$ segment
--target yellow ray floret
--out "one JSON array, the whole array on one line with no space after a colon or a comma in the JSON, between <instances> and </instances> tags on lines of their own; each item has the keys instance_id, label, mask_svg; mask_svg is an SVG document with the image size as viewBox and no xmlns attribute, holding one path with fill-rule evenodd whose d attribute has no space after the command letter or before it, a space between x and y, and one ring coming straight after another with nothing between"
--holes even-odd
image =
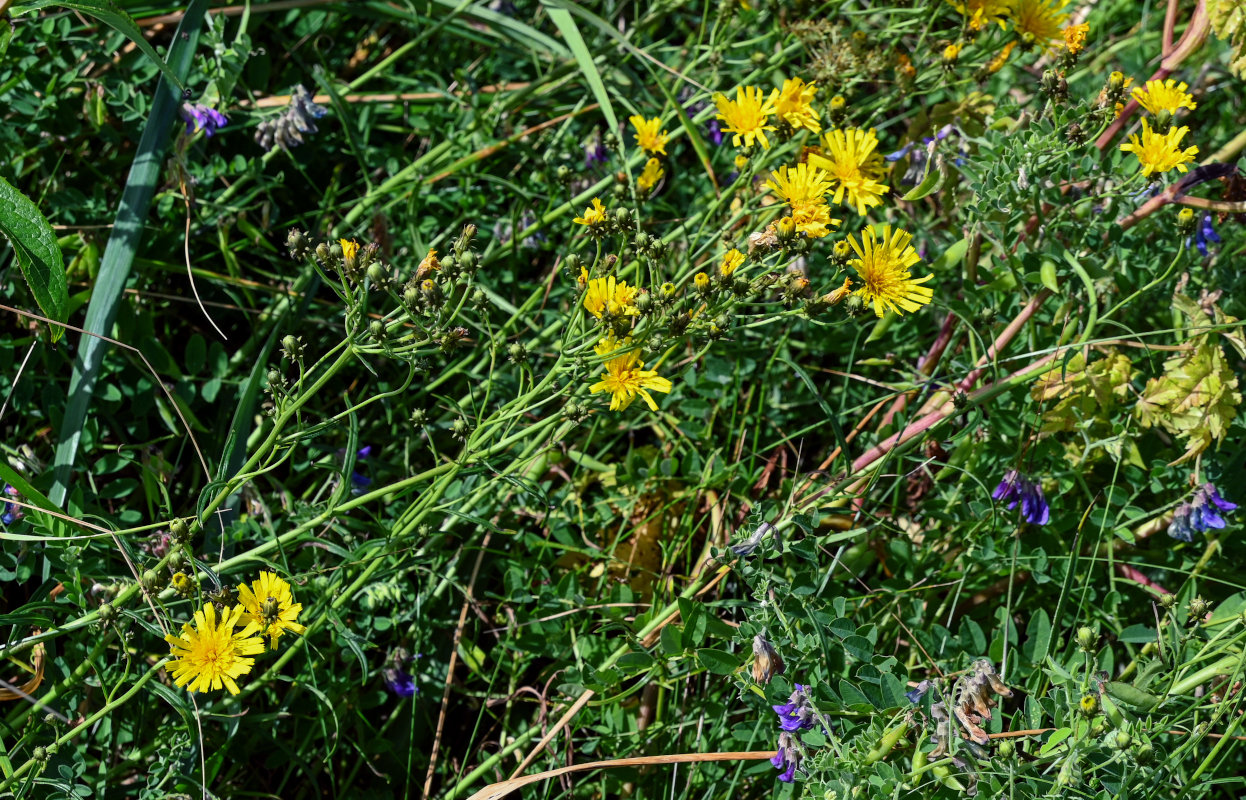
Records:
<instances>
[{"instance_id":1,"label":"yellow ray floret","mask_svg":"<svg viewBox=\"0 0 1246 800\"><path fill-rule=\"evenodd\" d=\"M624 411L637 396L641 397L651 410L657 411L658 407L648 390L669 393L672 387L670 380L658 376L656 371L644 370L637 350L630 350L607 359L601 380L590 387L590 393L608 392L611 396L610 411ZM601 340L595 349L598 355L609 356L616 351L631 347L631 338L626 338L620 342L611 336Z\"/></svg>"},{"instance_id":2,"label":"yellow ray floret","mask_svg":"<svg viewBox=\"0 0 1246 800\"><path fill-rule=\"evenodd\" d=\"M1130 134L1130 142L1120 145L1120 151L1132 152L1137 156L1144 176L1149 176L1155 173L1164 173L1174 168L1183 173L1188 171L1186 163L1191 162L1200 150L1194 145L1182 151L1180 144L1181 140L1189 131L1189 127L1171 128L1166 133L1160 133L1151 129L1148 120L1144 117L1142 121L1143 131L1141 137L1136 134Z\"/></svg>"},{"instance_id":3,"label":"yellow ray floret","mask_svg":"<svg viewBox=\"0 0 1246 800\"><path fill-rule=\"evenodd\" d=\"M636 144L650 154L659 154L666 155L665 146L668 140L668 133L661 130L661 122L660 118L647 119L640 115L631 115L628 120L636 130L635 137Z\"/></svg>"},{"instance_id":4,"label":"yellow ray floret","mask_svg":"<svg viewBox=\"0 0 1246 800\"><path fill-rule=\"evenodd\" d=\"M775 113L773 100L764 96L758 87L737 87L736 100L732 101L722 94L715 94L714 101L718 110L717 118L723 122L722 131L733 134L733 146L740 147L742 143L750 147L759 141L764 149L770 146L765 131L775 131L774 125L768 125L769 117Z\"/></svg>"},{"instance_id":5,"label":"yellow ray floret","mask_svg":"<svg viewBox=\"0 0 1246 800\"><path fill-rule=\"evenodd\" d=\"M865 215L868 208L882 203L882 196L890 190L881 180L884 169L883 157L876 151L878 141L873 130L849 129L831 131L824 136L822 152L809 155L809 164L826 172L833 183L835 192L832 202L841 203L846 197L848 206L855 207L859 215Z\"/></svg>"}]
</instances>

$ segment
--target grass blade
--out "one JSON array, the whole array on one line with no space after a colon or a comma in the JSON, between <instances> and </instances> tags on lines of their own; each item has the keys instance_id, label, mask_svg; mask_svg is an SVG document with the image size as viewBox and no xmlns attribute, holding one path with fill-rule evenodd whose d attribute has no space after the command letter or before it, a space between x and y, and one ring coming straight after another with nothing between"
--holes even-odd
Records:
<instances>
[{"instance_id":1,"label":"grass blade","mask_svg":"<svg viewBox=\"0 0 1246 800\"><path fill-rule=\"evenodd\" d=\"M592 56L570 12L564 8L546 4L546 10L567 43L605 117L610 131L617 131L619 126L617 118L603 81Z\"/></svg>"}]
</instances>

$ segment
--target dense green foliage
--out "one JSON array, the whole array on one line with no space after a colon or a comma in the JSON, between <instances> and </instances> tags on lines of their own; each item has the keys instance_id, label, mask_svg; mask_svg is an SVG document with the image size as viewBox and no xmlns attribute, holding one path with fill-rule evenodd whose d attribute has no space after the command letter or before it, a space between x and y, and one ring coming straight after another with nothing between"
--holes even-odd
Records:
<instances>
[{"instance_id":1,"label":"dense green foliage","mask_svg":"<svg viewBox=\"0 0 1246 800\"><path fill-rule=\"evenodd\" d=\"M1246 553L1232 501L1246 501L1241 394L1245 185L1235 163L1246 142L1241 62L1246 20L1232 3L1031 0L766 2L282 2L209 9L82 0L11 4L0 28L0 294L0 475L4 496L0 795L22 797L466 797L496 781L587 761L692 754L686 759L575 772L521 790L545 797L946 797L1231 798L1243 794L1242 681L1246 679ZM196 693L175 682L168 641L203 610L245 605L262 570L288 580L296 604L256 595L266 625L280 609L297 621L228 688ZM742 86L782 100L796 77L814 85L809 126L771 110L765 143L734 143L717 119ZM914 259L892 296L868 275L869 243L911 233ZM1175 112L1140 109L1130 93L1152 77L1179 81L1190 101ZM804 204L777 188L799 164L825 165L832 180ZM830 131L875 131L877 154L848 166ZM665 152L643 153L632 116L660 120ZM617 408L620 379L649 392Z\"/></svg>"}]
</instances>

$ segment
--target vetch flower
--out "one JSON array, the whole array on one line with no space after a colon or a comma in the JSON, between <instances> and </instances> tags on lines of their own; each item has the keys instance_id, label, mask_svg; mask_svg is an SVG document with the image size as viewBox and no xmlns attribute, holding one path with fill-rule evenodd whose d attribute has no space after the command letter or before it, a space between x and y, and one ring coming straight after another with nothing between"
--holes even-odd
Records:
<instances>
[{"instance_id":1,"label":"vetch flower","mask_svg":"<svg viewBox=\"0 0 1246 800\"><path fill-rule=\"evenodd\" d=\"M383 673L383 678L388 689L395 694L401 697L411 697L418 693L418 688L415 684L414 678L400 667L396 666L386 667Z\"/></svg>"},{"instance_id":2,"label":"vetch flower","mask_svg":"<svg viewBox=\"0 0 1246 800\"><path fill-rule=\"evenodd\" d=\"M710 119L706 126L706 134L710 141L716 146L721 146L724 139L722 125L718 119Z\"/></svg>"},{"instance_id":3,"label":"vetch flower","mask_svg":"<svg viewBox=\"0 0 1246 800\"><path fill-rule=\"evenodd\" d=\"M218 616L216 607L210 602L194 615L194 627L185 623L179 636L166 635L173 658L166 666L178 687L185 686L192 692L205 692L219 689L223 686L232 694L238 694L237 678L250 672L254 663L252 656L264 651L264 642L256 635L259 631L258 623L241 621L244 614L243 606L237 605ZM243 624L241 631L234 629Z\"/></svg>"},{"instance_id":4,"label":"vetch flower","mask_svg":"<svg viewBox=\"0 0 1246 800\"><path fill-rule=\"evenodd\" d=\"M624 411L637 396L641 397L652 411L657 411L658 407L647 390L669 393L672 387L670 380L658 376L656 371L644 370L637 350L628 350L622 354L610 357L606 362L602 380L590 386L590 393L607 392L611 394L610 411ZM626 338L620 343L611 336L601 340L595 349L598 355L608 356L620 349L631 347L631 338Z\"/></svg>"},{"instance_id":5,"label":"vetch flower","mask_svg":"<svg viewBox=\"0 0 1246 800\"><path fill-rule=\"evenodd\" d=\"M766 522L762 522L745 540L728 548L736 555L743 557L751 556L761 544L767 534L773 532L775 536L777 545L779 536L778 529Z\"/></svg>"},{"instance_id":6,"label":"vetch flower","mask_svg":"<svg viewBox=\"0 0 1246 800\"><path fill-rule=\"evenodd\" d=\"M913 278L909 269L921 260L911 244L912 235L902 230L893 231L890 225L885 225L880 240L872 228L863 229L861 245L851 234L847 242L859 257L849 262L864 284L854 294L861 296L865 303L872 305L878 317L883 317L885 309L899 313L915 311L932 300L933 289L918 285L931 279L933 274L920 278Z\"/></svg>"},{"instance_id":7,"label":"vetch flower","mask_svg":"<svg viewBox=\"0 0 1246 800\"><path fill-rule=\"evenodd\" d=\"M851 129L833 130L823 137L822 152L809 155L808 164L826 171L833 183L835 192L832 202L841 203L847 196L847 205L855 207L858 214L864 216L868 208L882 203L881 197L890 189L880 181L884 169L882 155L876 152L878 143L874 130Z\"/></svg>"},{"instance_id":8,"label":"vetch flower","mask_svg":"<svg viewBox=\"0 0 1246 800\"><path fill-rule=\"evenodd\" d=\"M574 223L588 226L595 229L603 225L606 220L606 212L604 207L599 198L594 197L591 202L591 206L587 207L582 217L573 218Z\"/></svg>"},{"instance_id":9,"label":"vetch flower","mask_svg":"<svg viewBox=\"0 0 1246 800\"><path fill-rule=\"evenodd\" d=\"M636 130L635 137L636 142L646 153L666 155L665 146L668 139L668 133L661 130L661 118L646 119L640 115L633 115L629 117L629 121Z\"/></svg>"},{"instance_id":10,"label":"vetch flower","mask_svg":"<svg viewBox=\"0 0 1246 800\"><path fill-rule=\"evenodd\" d=\"M1220 512L1231 512L1237 509L1237 504L1228 501L1220 496L1214 484L1208 482L1197 488L1190 501L1181 503L1177 508L1168 528L1168 533L1171 537L1191 543L1194 532L1204 532L1210 529L1223 529L1227 523Z\"/></svg>"},{"instance_id":11,"label":"vetch flower","mask_svg":"<svg viewBox=\"0 0 1246 800\"><path fill-rule=\"evenodd\" d=\"M774 126L768 125L769 117L776 112L771 98L765 98L758 87L737 87L736 100L732 101L721 93L714 95L714 101L719 112L717 117L724 122L723 131L734 134L732 142L734 147L740 147L742 142L749 147L759 140L763 148L769 149L769 142L765 132L775 130Z\"/></svg>"},{"instance_id":12,"label":"vetch flower","mask_svg":"<svg viewBox=\"0 0 1246 800\"><path fill-rule=\"evenodd\" d=\"M304 142L304 135L317 133L318 129L314 121L328 114L328 109L315 103L313 97L305 87L298 85L292 92L288 106L279 116L262 121L257 127L254 140L266 150L271 151L279 147L287 149L298 146Z\"/></svg>"},{"instance_id":13,"label":"vetch flower","mask_svg":"<svg viewBox=\"0 0 1246 800\"><path fill-rule=\"evenodd\" d=\"M600 135L596 135L584 146L585 164L585 168L589 169L599 164L605 164L608 160L608 152L603 143Z\"/></svg>"},{"instance_id":14,"label":"vetch flower","mask_svg":"<svg viewBox=\"0 0 1246 800\"><path fill-rule=\"evenodd\" d=\"M658 159L654 158L650 158L641 174L637 179L637 187L642 193L646 194L650 193L664 176L664 171Z\"/></svg>"},{"instance_id":15,"label":"vetch flower","mask_svg":"<svg viewBox=\"0 0 1246 800\"><path fill-rule=\"evenodd\" d=\"M1152 114L1159 114L1162 110L1174 114L1181 108L1195 109L1197 105L1186 91L1189 87L1185 82L1178 83L1173 79L1161 80L1148 80L1144 87L1137 87L1132 90L1131 96L1139 105Z\"/></svg>"},{"instance_id":16,"label":"vetch flower","mask_svg":"<svg viewBox=\"0 0 1246 800\"><path fill-rule=\"evenodd\" d=\"M262 634L269 637L270 649L278 649L278 638L287 630L299 634L305 633L306 628L295 621L303 606L294 602L289 584L272 572L261 571L258 579L249 586L242 584L238 586L239 601L246 612L242 618L242 623L255 623Z\"/></svg>"},{"instance_id":17,"label":"vetch flower","mask_svg":"<svg viewBox=\"0 0 1246 800\"><path fill-rule=\"evenodd\" d=\"M1207 211L1204 215L1195 233L1194 238L1195 245L1202 256L1206 257L1209 255L1208 242L1215 244L1221 243L1222 239L1215 230L1213 226L1213 217L1211 213Z\"/></svg>"},{"instance_id":18,"label":"vetch flower","mask_svg":"<svg viewBox=\"0 0 1246 800\"><path fill-rule=\"evenodd\" d=\"M0 522L7 526L21 520L24 516L24 512L21 506L9 501L4 501L3 512L0 516ZM3 494L7 497L18 498L21 496L18 490L11 485L6 483L3 490Z\"/></svg>"},{"instance_id":19,"label":"vetch flower","mask_svg":"<svg viewBox=\"0 0 1246 800\"><path fill-rule=\"evenodd\" d=\"M795 691L789 696L789 703L771 706L779 718L780 726L783 731L793 732L804 729L810 729L814 727L814 711L809 701L805 685L795 684Z\"/></svg>"},{"instance_id":20,"label":"vetch flower","mask_svg":"<svg viewBox=\"0 0 1246 800\"><path fill-rule=\"evenodd\" d=\"M802 760L800 740L798 735L787 732L781 732L778 738L778 748L776 754L770 760L774 767L783 771L778 777L781 781L789 783L794 782L795 772L800 768Z\"/></svg>"},{"instance_id":21,"label":"vetch flower","mask_svg":"<svg viewBox=\"0 0 1246 800\"><path fill-rule=\"evenodd\" d=\"M584 308L599 319L608 316L614 318L625 316L637 316L639 312L634 303L638 291L638 287L629 287L624 281L618 280L613 276L589 280L583 301Z\"/></svg>"},{"instance_id":22,"label":"vetch flower","mask_svg":"<svg viewBox=\"0 0 1246 800\"><path fill-rule=\"evenodd\" d=\"M1151 129L1148 120L1144 117L1142 121L1143 132L1141 138L1136 134L1130 134L1130 142L1120 145L1120 151L1132 152L1137 156L1144 176L1166 172L1174 168L1183 173L1188 171L1187 163L1192 161L1199 151L1198 146L1192 146L1184 150L1179 149L1181 140L1188 131L1189 127L1171 128L1166 133L1159 133Z\"/></svg>"},{"instance_id":23,"label":"vetch flower","mask_svg":"<svg viewBox=\"0 0 1246 800\"><path fill-rule=\"evenodd\" d=\"M217 130L227 124L228 120L222 113L202 104L196 104L184 103L181 107L180 114L186 125L186 134L190 135L200 130L204 132L207 137L212 137Z\"/></svg>"},{"instance_id":24,"label":"vetch flower","mask_svg":"<svg viewBox=\"0 0 1246 800\"><path fill-rule=\"evenodd\" d=\"M1035 525L1045 525L1049 520L1049 506L1038 483L1021 474L1016 470L1009 470L993 492L992 498L997 501L1009 501L1008 509L1015 509L1020 502L1022 518Z\"/></svg>"},{"instance_id":25,"label":"vetch flower","mask_svg":"<svg viewBox=\"0 0 1246 800\"><path fill-rule=\"evenodd\" d=\"M773 89L770 96L770 102L774 105L774 114L794 130L804 129L816 134L822 131L818 112L811 107L818 88L814 83L806 84L800 77L786 79L782 89Z\"/></svg>"}]
</instances>

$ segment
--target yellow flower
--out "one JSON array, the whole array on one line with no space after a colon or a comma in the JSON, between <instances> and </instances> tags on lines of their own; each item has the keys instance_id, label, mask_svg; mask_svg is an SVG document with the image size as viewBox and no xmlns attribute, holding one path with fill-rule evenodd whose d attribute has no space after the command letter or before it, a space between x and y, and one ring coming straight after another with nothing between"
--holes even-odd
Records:
<instances>
[{"instance_id":1,"label":"yellow flower","mask_svg":"<svg viewBox=\"0 0 1246 800\"><path fill-rule=\"evenodd\" d=\"M1087 24L1079 24L1065 27L1063 31L1065 46L1069 53L1076 55L1084 48L1085 42L1090 26Z\"/></svg>"},{"instance_id":2,"label":"yellow flower","mask_svg":"<svg viewBox=\"0 0 1246 800\"><path fill-rule=\"evenodd\" d=\"M586 208L583 217L578 217L573 219L574 223L595 227L604 223L606 219L606 211L599 198L593 197L591 206Z\"/></svg>"},{"instance_id":3,"label":"yellow flower","mask_svg":"<svg viewBox=\"0 0 1246 800\"><path fill-rule=\"evenodd\" d=\"M279 637L287 630L301 635L307 629L296 621L303 605L293 602L290 585L274 573L262 570L257 580L253 581L249 588L245 583L238 586L239 601L246 612L241 619L241 623L253 623L259 626L261 633L269 637L270 649L277 650Z\"/></svg>"},{"instance_id":4,"label":"yellow flower","mask_svg":"<svg viewBox=\"0 0 1246 800\"><path fill-rule=\"evenodd\" d=\"M440 270L441 266L435 249L430 249L427 254L418 265L415 277L416 281L423 281L433 271Z\"/></svg>"},{"instance_id":5,"label":"yellow flower","mask_svg":"<svg viewBox=\"0 0 1246 800\"><path fill-rule=\"evenodd\" d=\"M823 201L805 203L792 209L791 220L795 226L795 230L805 234L810 238L821 238L829 235L830 226L838 227L842 220L830 217L830 207Z\"/></svg>"},{"instance_id":6,"label":"yellow flower","mask_svg":"<svg viewBox=\"0 0 1246 800\"><path fill-rule=\"evenodd\" d=\"M1049 49L1054 42L1064 39L1063 26L1069 14L1061 10L1068 4L1069 0L1012 0L1009 9L1009 16L1023 43L1034 45L1042 49Z\"/></svg>"},{"instance_id":7,"label":"yellow flower","mask_svg":"<svg viewBox=\"0 0 1246 800\"><path fill-rule=\"evenodd\" d=\"M628 120L636 128L635 138L637 145L650 154L659 154L666 155L665 146L669 135L664 131L659 132L661 128L661 118L646 119L640 115L631 115Z\"/></svg>"},{"instance_id":8,"label":"yellow flower","mask_svg":"<svg viewBox=\"0 0 1246 800\"><path fill-rule=\"evenodd\" d=\"M785 80L782 89L773 89L770 96L770 102L774 107L776 116L783 120L794 130L805 129L815 134L822 131L818 113L811 106L818 88L812 83L807 84L799 77Z\"/></svg>"},{"instance_id":9,"label":"yellow flower","mask_svg":"<svg viewBox=\"0 0 1246 800\"><path fill-rule=\"evenodd\" d=\"M801 163L791 168L785 165L771 173L771 178L764 185L792 208L811 202L821 202L826 194L832 190L831 180L825 171L806 163Z\"/></svg>"},{"instance_id":10,"label":"yellow flower","mask_svg":"<svg viewBox=\"0 0 1246 800\"><path fill-rule=\"evenodd\" d=\"M218 620L216 607L209 603L194 614L194 627L185 623L179 636L166 635L173 658L166 666L178 687L185 686L192 692L205 692L219 689L223 686L234 696L239 692L235 679L251 671L255 659L247 657L264 652L264 642L256 635L260 626L249 622L242 630L235 631L245 610L239 604L229 610Z\"/></svg>"},{"instance_id":11,"label":"yellow flower","mask_svg":"<svg viewBox=\"0 0 1246 800\"><path fill-rule=\"evenodd\" d=\"M719 274L725 278L730 277L738 267L744 263L746 256L737 249L732 249L725 254L719 266Z\"/></svg>"},{"instance_id":12,"label":"yellow flower","mask_svg":"<svg viewBox=\"0 0 1246 800\"><path fill-rule=\"evenodd\" d=\"M846 194L849 206L854 206L860 215L866 214L868 208L882 203L881 196L890 190L879 180L882 176L884 165L882 155L875 152L878 142L873 130L847 129L830 131L823 139L822 153L809 155L809 163L826 171L834 183L835 193L832 202L841 203Z\"/></svg>"},{"instance_id":13,"label":"yellow flower","mask_svg":"<svg viewBox=\"0 0 1246 800\"><path fill-rule=\"evenodd\" d=\"M1009 0L967 0L963 3L952 0L947 0L956 10L966 17L969 29L973 31L979 31L991 23L997 23L1001 28L1005 28L1005 19L1009 6Z\"/></svg>"},{"instance_id":14,"label":"yellow flower","mask_svg":"<svg viewBox=\"0 0 1246 800\"><path fill-rule=\"evenodd\" d=\"M637 186L642 192L646 194L652 191L665 174L658 159L654 158L650 158L641 174L637 180Z\"/></svg>"},{"instance_id":15,"label":"yellow flower","mask_svg":"<svg viewBox=\"0 0 1246 800\"><path fill-rule=\"evenodd\" d=\"M343 238L339 240L343 255L343 260L352 260L356 258L359 248L358 243L354 240L348 240Z\"/></svg>"},{"instance_id":16,"label":"yellow flower","mask_svg":"<svg viewBox=\"0 0 1246 800\"><path fill-rule=\"evenodd\" d=\"M611 396L610 411L624 411L639 394L652 411L657 411L658 407L647 390L669 393L672 387L670 380L658 376L656 371L645 370L636 349L610 358L606 362L602 380L590 386L590 393L609 392ZM626 338L620 343L611 336L601 340L595 349L598 355L607 356L619 349L630 347L632 339Z\"/></svg>"},{"instance_id":17,"label":"yellow flower","mask_svg":"<svg viewBox=\"0 0 1246 800\"><path fill-rule=\"evenodd\" d=\"M986 70L990 73L998 72L1006 63L1012 51L1017 43L1015 39L1006 43L1002 49L987 63Z\"/></svg>"},{"instance_id":18,"label":"yellow flower","mask_svg":"<svg viewBox=\"0 0 1246 800\"><path fill-rule=\"evenodd\" d=\"M836 305L844 300L851 292L852 282L850 278L845 277L843 284L823 297L823 301L830 305Z\"/></svg>"},{"instance_id":19,"label":"yellow flower","mask_svg":"<svg viewBox=\"0 0 1246 800\"><path fill-rule=\"evenodd\" d=\"M872 304L877 316L882 317L886 309L899 313L918 310L922 305L930 303L933 295L932 289L918 285L931 279L933 275L913 279L909 269L921 260L911 244L912 236L901 230L892 231L891 225L885 225L880 241L871 227L862 231L861 245L850 234L848 242L859 258L850 261L864 285L854 293L860 295L867 304Z\"/></svg>"},{"instance_id":20,"label":"yellow flower","mask_svg":"<svg viewBox=\"0 0 1246 800\"><path fill-rule=\"evenodd\" d=\"M958 58L962 47L958 44L954 43L946 46L943 51L942 58L944 64L949 66L954 65Z\"/></svg>"},{"instance_id":21,"label":"yellow flower","mask_svg":"<svg viewBox=\"0 0 1246 800\"><path fill-rule=\"evenodd\" d=\"M1167 111L1174 114L1181 108L1195 109L1197 105L1190 94L1186 93L1188 86L1185 82L1178 83L1171 78L1165 81L1151 80L1146 82L1145 88L1133 88L1132 97L1145 109L1152 114L1157 114L1161 111Z\"/></svg>"},{"instance_id":22,"label":"yellow flower","mask_svg":"<svg viewBox=\"0 0 1246 800\"><path fill-rule=\"evenodd\" d=\"M755 87L737 87L735 101L730 100L722 94L716 94L713 98L719 112L717 118L725 123L722 127L723 132L733 133L733 146L740 147L743 140L745 146L752 146L759 140L764 148L769 149L769 142L764 131L774 131L775 127L767 124L770 115L774 114L775 110L772 98L763 98L761 90Z\"/></svg>"},{"instance_id":23,"label":"yellow flower","mask_svg":"<svg viewBox=\"0 0 1246 800\"><path fill-rule=\"evenodd\" d=\"M1144 177L1157 173L1163 173L1175 168L1184 174L1188 169L1185 164L1192 161L1199 151L1195 145L1181 151L1179 142L1189 130L1189 127L1171 128L1165 133L1158 133L1151 129L1148 120L1144 117L1142 121L1143 132L1140 139L1137 134L1131 134L1129 143L1120 145L1120 150L1134 153L1139 160Z\"/></svg>"},{"instance_id":24,"label":"yellow flower","mask_svg":"<svg viewBox=\"0 0 1246 800\"><path fill-rule=\"evenodd\" d=\"M614 276L590 279L583 300L584 308L600 320L606 314L612 317L638 315L638 311L633 302L639 290L635 287L628 287L625 282L616 280Z\"/></svg>"}]
</instances>

